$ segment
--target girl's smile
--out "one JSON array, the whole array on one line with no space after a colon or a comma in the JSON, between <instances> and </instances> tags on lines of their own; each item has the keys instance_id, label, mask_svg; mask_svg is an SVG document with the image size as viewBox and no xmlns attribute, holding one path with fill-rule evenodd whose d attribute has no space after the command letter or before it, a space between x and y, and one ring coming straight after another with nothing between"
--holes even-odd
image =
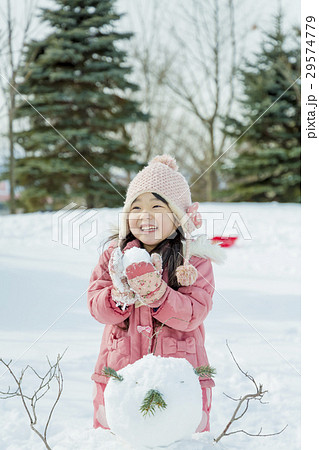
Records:
<instances>
[{"instance_id":1,"label":"girl's smile","mask_svg":"<svg viewBox=\"0 0 319 450\"><path fill-rule=\"evenodd\" d=\"M133 235L143 243L146 250L150 252L153 249L162 241L172 234L176 229L178 225L173 213L164 199L162 200L158 198L150 192L139 195L132 203L129 214L129 228Z\"/></svg>"},{"instance_id":2,"label":"girl's smile","mask_svg":"<svg viewBox=\"0 0 319 450\"><path fill-rule=\"evenodd\" d=\"M152 225L142 224L140 228L142 232L145 232L150 233L154 232L159 228L155 225Z\"/></svg>"}]
</instances>

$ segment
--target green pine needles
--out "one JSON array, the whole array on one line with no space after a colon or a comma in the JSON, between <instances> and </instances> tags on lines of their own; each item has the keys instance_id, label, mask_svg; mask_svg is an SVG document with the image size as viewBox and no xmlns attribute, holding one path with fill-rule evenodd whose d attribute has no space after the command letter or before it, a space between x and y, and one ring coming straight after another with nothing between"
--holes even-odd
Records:
<instances>
[{"instance_id":1,"label":"green pine needles","mask_svg":"<svg viewBox=\"0 0 319 450\"><path fill-rule=\"evenodd\" d=\"M144 398L141 406L139 409L144 417L150 415L154 416L156 412L156 408L160 410L163 410L167 408L167 405L164 399L162 394L156 389L150 389L146 394ZM195 373L198 377L204 377L213 378L216 373L216 369L209 365L205 366L200 366L193 369ZM124 380L123 376L119 374L113 369L109 367L104 367L101 374L109 378L112 378L120 382Z\"/></svg>"},{"instance_id":2,"label":"green pine needles","mask_svg":"<svg viewBox=\"0 0 319 450\"><path fill-rule=\"evenodd\" d=\"M200 377L206 377L213 378L216 373L216 369L209 365L205 366L201 366L194 369L195 374Z\"/></svg>"},{"instance_id":3,"label":"green pine needles","mask_svg":"<svg viewBox=\"0 0 319 450\"><path fill-rule=\"evenodd\" d=\"M109 378L114 378L114 379L119 381L123 381L123 376L119 374L113 369L109 367L104 367L102 371L102 375L103 375Z\"/></svg>"},{"instance_id":4,"label":"green pine needles","mask_svg":"<svg viewBox=\"0 0 319 450\"><path fill-rule=\"evenodd\" d=\"M167 405L163 398L161 393L158 390L152 389L147 392L147 393L140 408L140 410L143 414L143 416L148 416L146 415L150 414L154 415L156 411L155 410L156 406L159 409L166 409Z\"/></svg>"}]
</instances>

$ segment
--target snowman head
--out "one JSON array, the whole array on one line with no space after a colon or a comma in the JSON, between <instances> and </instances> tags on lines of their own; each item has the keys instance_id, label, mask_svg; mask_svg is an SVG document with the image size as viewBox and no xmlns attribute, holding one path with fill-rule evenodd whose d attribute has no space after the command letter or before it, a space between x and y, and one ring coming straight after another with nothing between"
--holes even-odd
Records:
<instances>
[{"instance_id":1,"label":"snowman head","mask_svg":"<svg viewBox=\"0 0 319 450\"><path fill-rule=\"evenodd\" d=\"M166 409L167 405L161 393L158 389L153 388L147 391L141 405L140 410L144 417L149 414L155 415L156 408L161 409ZM193 368L194 373L199 377L207 377L212 378L216 374L216 370L212 367L208 365L209 366L200 366L196 368ZM109 367L105 367L101 373L108 378L111 378L119 382L124 381L123 375L117 373L115 370ZM184 381L180 379L180 383L184 383ZM135 382L138 384L138 381Z\"/></svg>"},{"instance_id":2,"label":"snowman head","mask_svg":"<svg viewBox=\"0 0 319 450\"><path fill-rule=\"evenodd\" d=\"M117 372L109 368L104 368L103 374L110 379L105 390L105 406L107 421L112 431L118 436L136 446L156 446L167 445L179 439L187 438L195 431L201 420L202 414L202 394L198 376L213 376L215 370L210 367L202 367L194 369L190 363L184 358L177 358L156 356L149 354L122 369Z\"/></svg>"}]
</instances>

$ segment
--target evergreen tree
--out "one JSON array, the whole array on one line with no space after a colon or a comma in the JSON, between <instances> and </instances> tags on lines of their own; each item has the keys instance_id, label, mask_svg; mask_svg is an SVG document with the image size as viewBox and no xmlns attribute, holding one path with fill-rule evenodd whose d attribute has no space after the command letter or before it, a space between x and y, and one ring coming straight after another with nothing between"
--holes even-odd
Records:
<instances>
[{"instance_id":1,"label":"evergreen tree","mask_svg":"<svg viewBox=\"0 0 319 450\"><path fill-rule=\"evenodd\" d=\"M139 87L128 80L132 69L127 64L123 43L131 38L132 34L116 32L116 25L122 15L115 12L115 0L56 0L57 9L42 8L41 19L49 23L53 31L44 40L31 42L27 47L25 55L25 64L18 89L27 98L18 105L18 118L27 119L28 129L16 133L17 142L25 149L25 157L17 160L16 170L17 184L24 187L20 200L26 211L34 211L44 207L48 196L53 199L53 209L61 208L71 199L88 207L118 206L122 204L128 182L115 182L112 167L137 171L142 167L134 160L135 152L130 145L130 137L125 129L128 123L147 120L148 116L140 111L138 103L128 98Z\"/></svg>"},{"instance_id":2,"label":"evergreen tree","mask_svg":"<svg viewBox=\"0 0 319 450\"><path fill-rule=\"evenodd\" d=\"M228 182L228 187L224 192L224 197L231 201L265 201L300 202L300 188L301 172L300 149L301 124L300 115L300 79L289 88L300 75L300 46L299 42L300 30L295 29L295 44L287 50L286 45L287 37L282 30L282 16L280 12L276 17L275 32L266 34L260 53L256 53L254 62L246 61L245 68L240 71L244 90L244 96L241 101L242 118L228 117L224 118L225 133L234 138L238 138L244 133L238 142L236 153L230 150L229 160L223 162L221 170ZM261 114L262 116L255 124L254 122ZM277 103L271 106L278 99Z\"/></svg>"}]
</instances>

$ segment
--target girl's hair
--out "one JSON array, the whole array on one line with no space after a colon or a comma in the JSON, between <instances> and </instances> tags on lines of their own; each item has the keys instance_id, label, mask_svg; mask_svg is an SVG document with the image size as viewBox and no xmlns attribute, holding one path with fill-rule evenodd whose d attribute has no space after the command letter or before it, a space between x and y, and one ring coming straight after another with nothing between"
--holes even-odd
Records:
<instances>
[{"instance_id":1,"label":"girl's hair","mask_svg":"<svg viewBox=\"0 0 319 450\"><path fill-rule=\"evenodd\" d=\"M168 286L176 290L181 286L177 283L176 272L176 268L183 264L183 246L182 241L186 239L180 225L172 234L158 244L151 252L151 253L155 252L161 254L163 265L163 269L167 267L168 273ZM120 248L123 251L127 244L132 240L136 239L130 230L126 237L122 240ZM104 245L113 240L119 238L119 233L116 233L108 238ZM157 193L152 193L156 198L168 205L167 201ZM129 319L126 319L124 323L126 331L128 329ZM142 241L140 246L144 248Z\"/></svg>"}]
</instances>

